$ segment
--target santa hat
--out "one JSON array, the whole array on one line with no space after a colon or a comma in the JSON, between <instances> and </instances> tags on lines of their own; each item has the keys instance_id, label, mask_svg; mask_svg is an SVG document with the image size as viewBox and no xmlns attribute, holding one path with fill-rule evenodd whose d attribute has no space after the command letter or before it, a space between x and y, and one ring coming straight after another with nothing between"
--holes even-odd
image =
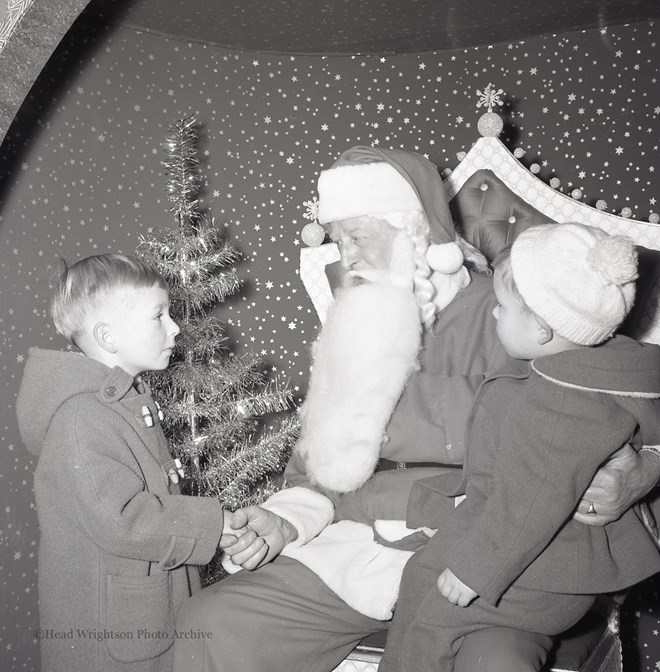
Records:
<instances>
[{"instance_id":1,"label":"santa hat","mask_svg":"<svg viewBox=\"0 0 660 672\"><path fill-rule=\"evenodd\" d=\"M637 277L637 252L633 242L625 236L610 236L600 229L576 223L542 225L529 228L518 236L511 249L511 266L515 285L529 309L545 320L552 329L572 343L589 346L598 344L609 338L620 325L632 307L635 295L635 281Z\"/></svg>"},{"instance_id":2,"label":"santa hat","mask_svg":"<svg viewBox=\"0 0 660 672\"><path fill-rule=\"evenodd\" d=\"M455 248L456 233L447 202L445 188L436 166L420 154L409 151L357 146L344 151L330 169L321 172L318 183L319 202L318 217L320 224L367 215L384 215L395 212L416 211L424 213L429 223L430 231L431 254L429 260L431 267L444 273L452 273L459 268L463 260L462 253Z\"/></svg>"}]
</instances>

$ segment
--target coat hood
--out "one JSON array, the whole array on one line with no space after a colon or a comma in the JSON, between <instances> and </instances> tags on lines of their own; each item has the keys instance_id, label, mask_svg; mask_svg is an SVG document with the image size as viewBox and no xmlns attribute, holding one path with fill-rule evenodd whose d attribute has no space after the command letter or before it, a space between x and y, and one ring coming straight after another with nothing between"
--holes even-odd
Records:
<instances>
[{"instance_id":1,"label":"coat hood","mask_svg":"<svg viewBox=\"0 0 660 672\"><path fill-rule=\"evenodd\" d=\"M617 336L602 345L566 351L555 355L538 359L532 362L532 368L541 376L560 385L622 396L656 398L660 398L660 346L648 343L641 343L624 336Z\"/></svg>"},{"instance_id":2,"label":"coat hood","mask_svg":"<svg viewBox=\"0 0 660 672\"><path fill-rule=\"evenodd\" d=\"M44 350L31 347L25 367L16 405L19 430L23 442L31 454L39 456L52 420L59 408L68 400L80 394L97 393L101 399L107 403L121 399L131 387L134 381L133 377L118 367L111 369L99 362L77 353Z\"/></svg>"}]
</instances>

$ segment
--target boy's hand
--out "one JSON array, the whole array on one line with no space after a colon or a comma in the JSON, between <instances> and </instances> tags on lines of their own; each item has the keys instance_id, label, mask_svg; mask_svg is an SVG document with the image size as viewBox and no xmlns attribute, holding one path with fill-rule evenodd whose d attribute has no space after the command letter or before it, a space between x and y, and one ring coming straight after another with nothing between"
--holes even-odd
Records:
<instances>
[{"instance_id":1,"label":"boy's hand","mask_svg":"<svg viewBox=\"0 0 660 672\"><path fill-rule=\"evenodd\" d=\"M223 530L219 545L222 550L237 564L264 553L265 541L259 538L255 532L250 530L247 526L241 524L241 518L237 519L235 514L225 509Z\"/></svg>"},{"instance_id":2,"label":"boy's hand","mask_svg":"<svg viewBox=\"0 0 660 672\"><path fill-rule=\"evenodd\" d=\"M231 558L233 562L248 570L253 570L270 561L280 553L286 544L296 539L298 534L296 529L289 522L277 515L267 510L257 506L249 506L235 511L230 525L233 530L243 530L249 528L238 539L234 544L223 548Z\"/></svg>"},{"instance_id":3,"label":"boy's hand","mask_svg":"<svg viewBox=\"0 0 660 672\"><path fill-rule=\"evenodd\" d=\"M451 570L445 569L438 578L437 583L438 588L441 594L452 603L462 607L468 606L478 595L475 591L458 579Z\"/></svg>"}]
</instances>

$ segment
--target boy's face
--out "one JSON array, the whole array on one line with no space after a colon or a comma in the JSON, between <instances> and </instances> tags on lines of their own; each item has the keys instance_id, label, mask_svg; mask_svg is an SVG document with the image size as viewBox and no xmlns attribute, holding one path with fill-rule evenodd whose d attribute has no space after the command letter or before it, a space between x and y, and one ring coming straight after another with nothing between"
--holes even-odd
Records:
<instances>
[{"instance_id":1,"label":"boy's face","mask_svg":"<svg viewBox=\"0 0 660 672\"><path fill-rule=\"evenodd\" d=\"M494 275L494 290L498 303L493 311L493 315L497 321L497 333L499 338L508 354L513 358L528 360L545 353L540 349L539 336L540 325L534 313L528 310L519 297L503 281L503 272L504 264L499 264L495 270Z\"/></svg>"},{"instance_id":2,"label":"boy's face","mask_svg":"<svg viewBox=\"0 0 660 672\"><path fill-rule=\"evenodd\" d=\"M341 264L345 271L370 269L387 270L390 264L393 242L397 230L386 221L375 217L363 216L341 220L330 224L330 237L337 244L341 257Z\"/></svg>"},{"instance_id":3,"label":"boy's face","mask_svg":"<svg viewBox=\"0 0 660 672\"><path fill-rule=\"evenodd\" d=\"M111 338L116 349L113 356L114 363L133 376L147 370L162 370L168 366L176 336L180 330L169 314L169 301L168 292L157 285L150 288L123 287L111 298L106 320L109 324Z\"/></svg>"}]
</instances>

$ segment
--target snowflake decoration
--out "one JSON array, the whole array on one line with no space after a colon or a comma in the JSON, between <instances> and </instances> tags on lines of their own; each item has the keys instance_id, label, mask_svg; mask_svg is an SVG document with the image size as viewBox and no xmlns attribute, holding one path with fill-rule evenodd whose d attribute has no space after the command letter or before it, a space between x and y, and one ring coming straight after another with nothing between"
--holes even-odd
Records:
<instances>
[{"instance_id":1,"label":"snowflake decoration","mask_svg":"<svg viewBox=\"0 0 660 672\"><path fill-rule=\"evenodd\" d=\"M314 222L318 223L318 219L319 205L318 199L315 195L311 200L303 202L304 207L305 206L306 210L303 214L304 218Z\"/></svg>"},{"instance_id":2,"label":"snowflake decoration","mask_svg":"<svg viewBox=\"0 0 660 672\"><path fill-rule=\"evenodd\" d=\"M490 113L495 105L501 106L503 102L500 97L504 93L503 89L495 90L492 84L489 83L485 88L483 92L477 89L477 94L480 98L477 104L478 108L482 106L487 107Z\"/></svg>"}]
</instances>

